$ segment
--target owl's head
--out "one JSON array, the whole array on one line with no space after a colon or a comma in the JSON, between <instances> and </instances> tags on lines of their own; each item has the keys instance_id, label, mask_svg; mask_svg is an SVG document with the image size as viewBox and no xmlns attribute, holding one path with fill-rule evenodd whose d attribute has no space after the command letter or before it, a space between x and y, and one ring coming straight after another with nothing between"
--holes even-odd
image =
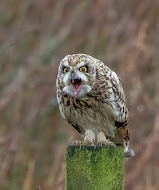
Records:
<instances>
[{"instance_id":1,"label":"owl's head","mask_svg":"<svg viewBox=\"0 0 159 190\"><path fill-rule=\"evenodd\" d=\"M96 77L96 69L94 63L94 58L90 56L83 54L75 54L71 55L68 55L64 57L61 61L59 66L58 77L59 77L62 84L63 85L62 88L63 93L64 93L70 96L77 98L83 97L86 94L90 92L94 85Z\"/></svg>"}]
</instances>

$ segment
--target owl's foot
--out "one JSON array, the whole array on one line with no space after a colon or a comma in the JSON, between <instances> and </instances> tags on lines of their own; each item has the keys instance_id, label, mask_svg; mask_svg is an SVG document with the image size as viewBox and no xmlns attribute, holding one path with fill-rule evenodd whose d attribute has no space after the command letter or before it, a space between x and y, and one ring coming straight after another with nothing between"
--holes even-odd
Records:
<instances>
[{"instance_id":1,"label":"owl's foot","mask_svg":"<svg viewBox=\"0 0 159 190\"><path fill-rule=\"evenodd\" d=\"M75 140L77 141L73 141L71 145L78 146L80 146L81 149L81 145L82 146L84 142L83 141Z\"/></svg>"},{"instance_id":2,"label":"owl's foot","mask_svg":"<svg viewBox=\"0 0 159 190\"><path fill-rule=\"evenodd\" d=\"M95 146L94 142L88 141L83 141L85 142L81 145L91 146Z\"/></svg>"},{"instance_id":3,"label":"owl's foot","mask_svg":"<svg viewBox=\"0 0 159 190\"><path fill-rule=\"evenodd\" d=\"M99 147L100 145L102 149L102 146L114 146L112 147L116 148L116 145L108 139L106 139L106 141L98 143Z\"/></svg>"},{"instance_id":4,"label":"owl's foot","mask_svg":"<svg viewBox=\"0 0 159 190\"><path fill-rule=\"evenodd\" d=\"M95 146L94 141L95 143L95 133L93 131L89 130L87 130L84 135L84 145L91 146Z\"/></svg>"},{"instance_id":5,"label":"owl's foot","mask_svg":"<svg viewBox=\"0 0 159 190\"><path fill-rule=\"evenodd\" d=\"M111 146L117 147L116 146L116 145L108 139L106 139L106 137L104 133L103 132L99 132L97 135L97 145L101 146L101 149L103 145L106 146L106 145Z\"/></svg>"},{"instance_id":6,"label":"owl's foot","mask_svg":"<svg viewBox=\"0 0 159 190\"><path fill-rule=\"evenodd\" d=\"M96 145L92 142L87 140L86 141L82 141L76 140L77 141L73 141L71 145L76 146L80 146L81 149L81 146L87 145L85 146L94 146Z\"/></svg>"},{"instance_id":7,"label":"owl's foot","mask_svg":"<svg viewBox=\"0 0 159 190\"><path fill-rule=\"evenodd\" d=\"M83 137L84 135L84 141L81 141L77 140L72 142L72 145L79 146L80 146L80 147L84 145L89 146L95 146L95 133L93 131L89 130L88 130L84 133Z\"/></svg>"}]
</instances>

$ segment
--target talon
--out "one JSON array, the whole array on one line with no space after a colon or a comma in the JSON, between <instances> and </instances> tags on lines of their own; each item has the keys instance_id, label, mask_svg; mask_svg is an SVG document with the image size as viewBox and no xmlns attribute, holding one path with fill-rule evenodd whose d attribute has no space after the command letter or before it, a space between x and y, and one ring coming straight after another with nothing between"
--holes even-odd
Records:
<instances>
[{"instance_id":1,"label":"talon","mask_svg":"<svg viewBox=\"0 0 159 190\"><path fill-rule=\"evenodd\" d=\"M82 141L76 140L77 141L73 141L71 145L78 146L80 146L80 149L82 144L83 144Z\"/></svg>"},{"instance_id":2,"label":"talon","mask_svg":"<svg viewBox=\"0 0 159 190\"><path fill-rule=\"evenodd\" d=\"M94 149L96 149L96 145L94 145Z\"/></svg>"},{"instance_id":3,"label":"talon","mask_svg":"<svg viewBox=\"0 0 159 190\"><path fill-rule=\"evenodd\" d=\"M100 143L100 147L102 148L103 144L104 143Z\"/></svg>"},{"instance_id":4,"label":"talon","mask_svg":"<svg viewBox=\"0 0 159 190\"><path fill-rule=\"evenodd\" d=\"M80 150L81 148L82 142L80 142Z\"/></svg>"},{"instance_id":5,"label":"talon","mask_svg":"<svg viewBox=\"0 0 159 190\"><path fill-rule=\"evenodd\" d=\"M114 144L114 148L116 148L116 144Z\"/></svg>"}]
</instances>

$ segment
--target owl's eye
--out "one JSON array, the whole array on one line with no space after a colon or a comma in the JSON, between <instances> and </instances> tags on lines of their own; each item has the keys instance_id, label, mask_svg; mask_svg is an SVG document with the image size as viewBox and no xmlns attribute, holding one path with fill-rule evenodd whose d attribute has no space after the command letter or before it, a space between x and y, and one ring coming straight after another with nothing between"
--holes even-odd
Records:
<instances>
[{"instance_id":1,"label":"owl's eye","mask_svg":"<svg viewBox=\"0 0 159 190\"><path fill-rule=\"evenodd\" d=\"M83 66L79 68L80 72L87 72L87 67Z\"/></svg>"},{"instance_id":2,"label":"owl's eye","mask_svg":"<svg viewBox=\"0 0 159 190\"><path fill-rule=\"evenodd\" d=\"M64 67L63 70L64 73L67 73L69 71L68 67Z\"/></svg>"}]
</instances>

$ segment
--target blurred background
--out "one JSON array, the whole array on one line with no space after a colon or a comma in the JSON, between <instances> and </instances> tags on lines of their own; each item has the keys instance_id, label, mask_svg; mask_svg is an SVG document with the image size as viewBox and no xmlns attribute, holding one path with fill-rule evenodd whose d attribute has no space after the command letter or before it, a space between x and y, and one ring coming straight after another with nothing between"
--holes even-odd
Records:
<instances>
[{"instance_id":1,"label":"blurred background","mask_svg":"<svg viewBox=\"0 0 159 190\"><path fill-rule=\"evenodd\" d=\"M59 62L66 54L81 53L89 54L103 62L120 76L125 91L130 113L130 122L129 126L131 135L131 147L136 151L136 157L125 161L125 190L159 190L159 95L159 0L145 0L141 1L135 0L98 0L94 1L88 0L83 1L77 0L58 0L1 0L0 11L0 189L3 190L64 190L64 162L65 146L71 143L72 141L81 138L77 131L64 120L60 116L56 99L56 88L55 84Z\"/></svg>"}]
</instances>

